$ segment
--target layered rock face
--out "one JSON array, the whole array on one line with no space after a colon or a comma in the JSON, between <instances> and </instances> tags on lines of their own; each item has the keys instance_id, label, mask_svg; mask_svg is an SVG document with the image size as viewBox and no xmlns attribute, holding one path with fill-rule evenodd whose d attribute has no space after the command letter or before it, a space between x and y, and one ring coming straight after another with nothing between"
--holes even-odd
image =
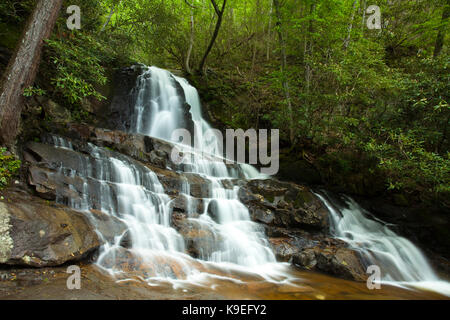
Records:
<instances>
[{"instance_id":1,"label":"layered rock face","mask_svg":"<svg viewBox=\"0 0 450 320\"><path fill-rule=\"evenodd\" d=\"M60 205L51 204L44 200L29 194L19 189L14 189L3 193L4 201L0 202L0 263L11 265L25 265L39 267L60 265L68 261L73 261L83 259L90 253L99 248L106 240L98 235L93 221L84 214ZM125 226L121 223L102 213L98 212L92 214L92 218L102 231L103 235L110 238L121 232L125 232Z\"/></svg>"},{"instance_id":2,"label":"layered rock face","mask_svg":"<svg viewBox=\"0 0 450 320\"><path fill-rule=\"evenodd\" d=\"M117 199L121 187L113 176L105 179L102 167L109 164L97 156L97 151L108 157L122 161L142 173L144 167L154 173L164 189L164 194L170 197L170 224L184 239L185 253L197 259L210 255L221 241L217 234L195 219L205 213L215 220L213 207L211 181L199 174L184 173L190 169L172 161L171 154L175 145L165 141L139 134L130 133L139 92L135 90L140 77L147 76L143 64L117 71L113 96L110 104L100 111L97 123L107 129L61 121L52 128L48 128L53 134L44 133L38 142L27 142L23 148L23 157L27 183L33 194L21 188L4 193L4 200L0 200L0 263L36 266L52 266L86 257L90 253L95 252L105 243L111 243L120 237L119 246L115 253L118 263L126 265L125 270L136 271L143 265L150 275L160 268L133 255L131 249L134 240L121 216L112 216L104 206L104 189L108 189L109 205L116 208L120 205ZM330 238L328 211L311 189L305 186L271 179L265 180L247 180L239 165L226 164L227 169L237 173L237 178L222 181L224 188L230 190L239 185L238 200L248 208L252 220L258 223L267 236L271 247L279 261L289 261L299 268L323 272L354 280L364 280L366 276L358 253L348 248L346 243ZM194 125L182 86L171 76L174 87L181 100L183 126L192 132ZM176 275L182 273L169 261L161 261L161 266L168 265ZM223 161L208 155L208 161ZM104 263L114 265L106 256ZM57 112L56 108L49 108L49 112ZM187 184L190 190L183 190Z\"/></svg>"},{"instance_id":3,"label":"layered rock face","mask_svg":"<svg viewBox=\"0 0 450 320\"><path fill-rule=\"evenodd\" d=\"M59 205L51 208L49 201L67 202L82 202L84 182L75 172L82 172L89 163L96 163L88 149L94 144L115 157L125 158L129 162L147 167L156 174L164 188L164 192L170 196L172 214L171 225L183 236L187 253L196 259L213 248L211 244L221 239L213 239L216 235L189 218L197 217L205 211L203 199L209 197L210 183L199 175L176 171L178 164L171 162L170 153L174 145L161 140L144 136L80 125L69 125L63 131L70 146L56 147L59 137L55 135L43 135L41 143L31 142L24 147L24 159L27 167L28 183L42 200L22 192L21 196L33 199L26 208L3 202L11 226L13 249L2 250L3 262L10 264L26 264L35 266L54 265L81 258L98 248L105 241L126 234L126 227L121 220L103 213L100 203L96 203L95 199L100 199L101 195L94 192L100 188L92 188L93 208L87 213L78 212ZM344 242L329 237L328 212L322 203L308 187L273 179L263 180L234 179L229 181L229 187L239 185L239 200L248 207L252 220L263 226L271 246L279 261L289 261L299 268L322 272L353 280L365 280L366 276L361 260L356 252L348 248ZM189 182L191 200L187 200L180 190L185 181ZM124 236L121 244L124 250L129 247L132 240ZM74 171L72 175L62 172L61 167L70 168ZM14 192L8 198L18 197L20 193ZM52 219L42 213L52 211ZM23 219L35 221L30 226ZM17 203L28 202L17 199ZM90 184L99 183L93 179Z\"/></svg>"},{"instance_id":4,"label":"layered rock face","mask_svg":"<svg viewBox=\"0 0 450 320\"><path fill-rule=\"evenodd\" d=\"M145 73L148 69L145 65L138 64L125 68L117 71L114 78L114 91L109 105L105 105L100 116L103 120L102 125L107 128L128 132L132 129L135 116L135 105L140 93L137 83L150 77L150 75ZM171 74L172 83L176 88L178 95L184 99L181 103L183 111L183 127L188 129L193 134L194 124L191 117L190 110L191 106L186 101L182 88Z\"/></svg>"}]
</instances>

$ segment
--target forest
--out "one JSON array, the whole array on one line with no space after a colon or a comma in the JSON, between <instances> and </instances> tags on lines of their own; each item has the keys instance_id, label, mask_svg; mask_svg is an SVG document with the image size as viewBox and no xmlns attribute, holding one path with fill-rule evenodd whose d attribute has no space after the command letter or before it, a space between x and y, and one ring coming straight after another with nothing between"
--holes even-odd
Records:
<instances>
[{"instance_id":1,"label":"forest","mask_svg":"<svg viewBox=\"0 0 450 320\"><path fill-rule=\"evenodd\" d=\"M46 41L37 81L24 90L24 96L41 95L48 96L70 108L73 117L82 120L90 116L80 106L86 98L105 99L99 88L107 84L109 74L116 68L135 62L181 71L206 93L203 98L213 107L219 105L218 122L232 128L280 128L283 151L289 158L300 159L317 168L325 184L356 194L390 193L400 202L439 202L447 206L450 192L449 126L450 114L448 102L449 84L447 34L448 28L449 4L447 0L419 1L368 1L348 0L294 1L234 0L222 1L147 1L143 0L121 1L113 0L103 1L66 0L50 39ZM19 1L7 0L0 4L1 46L13 50L35 1ZM64 11L71 5L78 5L81 10L81 29L69 30L66 25L70 14ZM381 22L380 29L369 29L366 17L369 5L379 5Z\"/></svg>"}]
</instances>

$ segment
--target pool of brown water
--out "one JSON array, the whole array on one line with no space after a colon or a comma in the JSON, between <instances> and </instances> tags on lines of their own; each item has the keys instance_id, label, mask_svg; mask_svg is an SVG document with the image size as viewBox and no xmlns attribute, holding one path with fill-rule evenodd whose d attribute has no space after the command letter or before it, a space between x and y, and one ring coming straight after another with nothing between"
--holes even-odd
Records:
<instances>
[{"instance_id":1,"label":"pool of brown water","mask_svg":"<svg viewBox=\"0 0 450 320\"><path fill-rule=\"evenodd\" d=\"M229 299L233 300L248 299L256 300L263 299L289 300L366 299L450 299L435 292L407 289L383 284L380 289L369 290L365 283L344 280L317 273L296 270L292 268L289 271L291 280L287 283L273 283L258 276L247 274L233 274L230 278L220 277L213 277L203 280L200 284L184 283L180 286L165 282L154 283L150 285L136 276L117 281L94 265L87 265L81 264L81 289L69 290L66 285L69 275L64 267L37 269L14 269L0 270L0 299L43 299L47 300L56 299L70 300L139 299Z\"/></svg>"}]
</instances>

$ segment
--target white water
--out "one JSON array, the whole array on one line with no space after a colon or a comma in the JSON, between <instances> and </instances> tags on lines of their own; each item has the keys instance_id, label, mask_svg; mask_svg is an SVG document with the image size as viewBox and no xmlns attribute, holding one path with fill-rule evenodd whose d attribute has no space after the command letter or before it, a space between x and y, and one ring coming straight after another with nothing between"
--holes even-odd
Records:
<instances>
[{"instance_id":1,"label":"white water","mask_svg":"<svg viewBox=\"0 0 450 320\"><path fill-rule=\"evenodd\" d=\"M269 281L289 281L286 264L277 263L264 234L258 225L250 220L249 211L238 199L239 188L230 183L231 179L244 176L249 179L261 177L255 168L242 164L228 168L223 161L213 161L201 152L207 143L218 144L214 139L204 141L203 133L211 128L201 115L201 106L197 91L184 79L176 77L161 69L151 67L138 78L135 90L137 96L130 131L170 141L172 130L186 127L183 105L184 99L191 106L190 112L197 133L195 137L199 150L195 150L188 166L183 166L183 171L200 175L209 181L209 198L202 199L204 210L196 215L198 199L191 197L187 178L181 187L181 195L187 199L188 220L196 225L199 230L212 233L213 237L201 249L197 260L187 255L184 239L171 225L171 199L165 192L155 173L129 158L92 145L88 151L91 158L80 156L81 171L75 172L69 168L61 168L65 175L80 177L83 182L82 195L67 202L73 207L87 212L91 209L96 209L121 219L129 229L128 234L117 236L115 240L104 246L96 264L115 275L127 273L120 257L122 238L129 237L131 241L130 251L151 267L153 272L143 277L150 283L161 280L171 282L178 285L184 281L199 283L213 277L222 277L216 271L256 273ZM385 225L367 218L361 208L349 199L348 208L338 209L322 196L318 195L329 209L335 236L342 239L360 251L368 264L379 264L382 268L384 283L411 285L450 294L448 283L439 280L420 251L409 241L398 236ZM54 145L71 150L73 145L63 139L54 138ZM213 153L212 158L222 158L221 154ZM186 150L193 151L189 146L181 146Z\"/></svg>"},{"instance_id":2,"label":"white water","mask_svg":"<svg viewBox=\"0 0 450 320\"><path fill-rule=\"evenodd\" d=\"M76 172L68 168L61 168L65 175L82 178L83 188L80 196L58 201L67 203L72 207L86 212L96 209L120 219L126 224L128 231L103 247L97 262L99 266L116 276L127 275L130 270L124 262L134 259L146 266L150 273L138 276L151 283L158 281L171 281L175 286L186 281L193 282L219 276L216 271L220 270L219 274L231 274L237 272L255 273L269 281L286 281L286 264L277 263L262 229L250 219L249 211L238 199L239 188L230 183L231 179L242 177L250 178L260 176L254 167L246 165L227 167L223 161L211 161L210 158L221 158L220 153L207 156L189 146L179 146L194 153L189 165L183 167L183 171L200 175L209 182L208 198L196 199L190 195L190 186L186 178L180 189L181 197L186 197L188 222L197 226L199 232L205 231L212 235L200 249L198 260L186 254L185 240L172 225L172 214L171 199L165 192L155 173L132 159L99 147L89 144L89 157L79 156L80 169ZM170 141L173 129L186 128L185 113L182 107L185 99L192 107L190 111L197 130L200 148L204 146L202 133L210 127L201 115L200 101L196 90L183 79L175 77L165 70L152 67L139 77L135 88L136 100L130 131ZM60 137L53 137L53 144L58 147L72 149L72 145ZM121 243L125 238L132 245L125 253ZM196 212L198 201L203 201L203 212ZM69 186L76 193L75 187Z\"/></svg>"},{"instance_id":3,"label":"white water","mask_svg":"<svg viewBox=\"0 0 450 320\"><path fill-rule=\"evenodd\" d=\"M330 213L331 230L334 236L348 243L353 248L359 251L366 266L373 265L378 265L381 270L382 282L393 285L410 286L439 292L444 294L450 296L450 283L441 280L435 273L428 262L426 258L418 248L411 242L407 239L398 235L390 229L385 223L368 218L370 214L349 197L345 197L346 207L339 207L336 203L331 203L329 198L316 194L322 201L328 209Z\"/></svg>"},{"instance_id":4,"label":"white water","mask_svg":"<svg viewBox=\"0 0 450 320\"><path fill-rule=\"evenodd\" d=\"M223 161L212 161L201 152L206 149L218 152L218 148L207 148L204 138L204 133L211 128L201 115L201 109L200 100L196 89L190 85L185 79L174 76L165 70L151 67L139 77L137 89L138 93L131 130L130 131L170 141L173 130L180 128L186 128L182 107L183 97L178 96L181 88L186 102L191 106L190 111L195 129L195 145L199 149L194 152L190 162L184 167L184 171L201 175L210 182L210 192L211 198L204 199L204 211L199 218L189 218L201 228L213 233L215 241L209 245L209 249L201 255L202 260L217 262L228 262L250 267L276 262L275 257L267 243L263 231L259 229L257 224L252 222L247 208L238 199L238 187L228 189L223 186L223 180L238 178L238 172L232 168L228 168ZM239 168L247 178L258 176L258 172L253 167L241 165ZM189 198L189 186L187 182L184 187L185 197ZM212 138L209 143L215 145L219 143ZM221 159L222 154L216 153L212 155ZM193 150L188 146L182 146L187 150Z\"/></svg>"}]
</instances>

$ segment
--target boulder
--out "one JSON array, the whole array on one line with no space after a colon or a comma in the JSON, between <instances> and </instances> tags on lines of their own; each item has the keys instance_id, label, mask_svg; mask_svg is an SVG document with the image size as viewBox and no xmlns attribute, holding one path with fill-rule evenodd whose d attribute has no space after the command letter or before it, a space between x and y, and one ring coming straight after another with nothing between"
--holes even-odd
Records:
<instances>
[{"instance_id":1,"label":"boulder","mask_svg":"<svg viewBox=\"0 0 450 320\"><path fill-rule=\"evenodd\" d=\"M187 218L186 215L180 214L175 214L173 221L173 225L183 237L185 241L187 253L195 258L201 258L210 257L213 252L217 249L217 244L221 241L220 237L211 230L207 225L203 224L197 219Z\"/></svg>"},{"instance_id":2,"label":"boulder","mask_svg":"<svg viewBox=\"0 0 450 320\"><path fill-rule=\"evenodd\" d=\"M242 186L239 192L239 197L242 202L247 205L252 216L253 220L261 222L268 225L289 228L298 228L323 231L327 231L329 226L328 216L328 212L326 208L317 196L315 196L309 188L291 183L283 182L273 179L265 180L250 180L246 185Z\"/></svg>"},{"instance_id":3,"label":"boulder","mask_svg":"<svg viewBox=\"0 0 450 320\"><path fill-rule=\"evenodd\" d=\"M176 257L175 255L162 251L146 252L145 256L141 255L138 250L127 249L122 247L116 247L106 253L98 263L114 273L116 279L126 279L135 278L140 280L155 277L159 277L163 276L182 280L186 278L191 268L196 268L198 271L206 269L197 261L185 257Z\"/></svg>"},{"instance_id":4,"label":"boulder","mask_svg":"<svg viewBox=\"0 0 450 320\"><path fill-rule=\"evenodd\" d=\"M93 226L85 214L74 211L62 206L52 206L44 200L31 196L25 192L13 191L7 191L2 194L4 199L0 203L0 263L12 265L25 265L39 267L60 265L69 261L81 259L100 246L101 242Z\"/></svg>"},{"instance_id":5,"label":"boulder","mask_svg":"<svg viewBox=\"0 0 450 320\"><path fill-rule=\"evenodd\" d=\"M283 261L290 262L298 268L330 274L341 278L358 281L366 281L367 277L363 263L357 251L349 248L345 242L319 235L309 235L304 233L298 234L288 232L280 237L268 238L270 242L278 260Z\"/></svg>"},{"instance_id":6,"label":"boulder","mask_svg":"<svg viewBox=\"0 0 450 320\"><path fill-rule=\"evenodd\" d=\"M54 122L61 123L67 123L71 118L71 114L69 110L65 108L53 101L47 98L39 97L37 99L40 104L44 110L45 116L51 118Z\"/></svg>"},{"instance_id":7,"label":"boulder","mask_svg":"<svg viewBox=\"0 0 450 320\"><path fill-rule=\"evenodd\" d=\"M322 247L319 246L306 249L297 254L293 255L293 264L306 269L319 271L346 279L358 281L366 281L367 279L366 271L359 255L356 251L349 248L330 246Z\"/></svg>"}]
</instances>

